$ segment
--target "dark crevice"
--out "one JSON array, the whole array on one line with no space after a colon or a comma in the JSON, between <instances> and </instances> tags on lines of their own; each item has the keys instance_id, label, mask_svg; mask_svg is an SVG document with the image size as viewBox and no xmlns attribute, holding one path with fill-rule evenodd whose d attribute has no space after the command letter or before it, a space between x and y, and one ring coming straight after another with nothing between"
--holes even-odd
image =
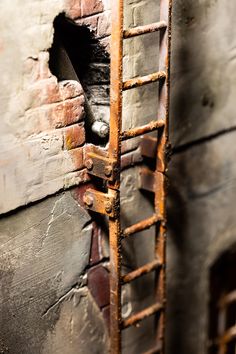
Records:
<instances>
[{"instance_id":1,"label":"dark crevice","mask_svg":"<svg viewBox=\"0 0 236 354\"><path fill-rule=\"evenodd\" d=\"M232 126L232 127L224 129L215 133L211 134L206 136L192 141L182 145L177 146L172 148L172 154L177 154L185 151L193 147L200 145L204 143L209 142L226 134L232 133L232 132L236 131L236 126Z\"/></svg>"}]
</instances>

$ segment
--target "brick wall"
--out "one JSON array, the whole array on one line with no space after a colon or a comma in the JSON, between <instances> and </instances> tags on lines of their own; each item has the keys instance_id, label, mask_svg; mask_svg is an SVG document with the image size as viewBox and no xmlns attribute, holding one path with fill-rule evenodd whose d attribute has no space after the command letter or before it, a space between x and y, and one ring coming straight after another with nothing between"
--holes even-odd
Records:
<instances>
[{"instance_id":1,"label":"brick wall","mask_svg":"<svg viewBox=\"0 0 236 354\"><path fill-rule=\"evenodd\" d=\"M49 50L53 39L53 20L58 13L65 11L67 16L79 23L87 23L100 39L102 44L107 48L109 40L109 5L107 1L77 1L60 2L52 1L50 5L45 1L40 4L35 1L29 6L27 2L22 6L21 10L26 19L24 24L20 23L13 28L4 27L5 18L2 22L2 31L1 64L7 63L14 68L4 73L1 85L1 99L5 102L2 106L0 163L1 196L0 213L4 213L23 205L43 198L60 190L80 183L87 179L83 163L83 154L81 146L85 143L84 118L84 102L83 91L80 84L75 81L68 81L58 82L49 70ZM1 5L9 16L13 10L9 4L2 1ZM19 31L22 35L17 43ZM31 11L31 16L27 16L27 11ZM18 43L22 49L18 51Z\"/></svg>"}]
</instances>

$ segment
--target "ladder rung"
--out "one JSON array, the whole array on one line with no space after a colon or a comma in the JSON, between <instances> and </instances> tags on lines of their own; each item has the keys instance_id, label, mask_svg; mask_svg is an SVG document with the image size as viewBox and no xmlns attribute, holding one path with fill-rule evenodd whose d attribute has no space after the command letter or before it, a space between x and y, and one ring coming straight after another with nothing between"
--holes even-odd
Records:
<instances>
[{"instance_id":1,"label":"ladder rung","mask_svg":"<svg viewBox=\"0 0 236 354\"><path fill-rule=\"evenodd\" d=\"M159 221L161 221L162 220L160 216L158 215L153 215L153 216L149 218L139 222L123 230L122 234L123 238L127 237L135 233L148 229Z\"/></svg>"},{"instance_id":2,"label":"ladder rung","mask_svg":"<svg viewBox=\"0 0 236 354\"><path fill-rule=\"evenodd\" d=\"M161 311L163 307L160 303L157 303L131 316L127 319L122 321L122 329L124 329L133 325L134 325L148 317L149 317L157 312Z\"/></svg>"},{"instance_id":3,"label":"ladder rung","mask_svg":"<svg viewBox=\"0 0 236 354\"><path fill-rule=\"evenodd\" d=\"M155 32L167 27L167 25L165 21L161 21L159 22L154 23L147 25L141 26L137 26L137 27L125 30L124 30L123 34L123 38L125 39L130 38L141 35Z\"/></svg>"},{"instance_id":4,"label":"ladder rung","mask_svg":"<svg viewBox=\"0 0 236 354\"><path fill-rule=\"evenodd\" d=\"M122 134L122 140L126 140L142 135L153 131L163 127L165 124L164 120L160 120L156 121L152 121L149 123L145 125L135 128L125 131Z\"/></svg>"},{"instance_id":5,"label":"ladder rung","mask_svg":"<svg viewBox=\"0 0 236 354\"><path fill-rule=\"evenodd\" d=\"M149 273L158 268L162 265L160 261L159 260L155 260L151 262L129 273L123 276L122 277L122 282L123 284L128 283L144 275Z\"/></svg>"},{"instance_id":6,"label":"ladder rung","mask_svg":"<svg viewBox=\"0 0 236 354\"><path fill-rule=\"evenodd\" d=\"M137 77L132 79L126 80L128 81L123 82L123 91L134 88L138 87L155 82L166 78L166 73L163 71L159 71L145 76Z\"/></svg>"}]
</instances>

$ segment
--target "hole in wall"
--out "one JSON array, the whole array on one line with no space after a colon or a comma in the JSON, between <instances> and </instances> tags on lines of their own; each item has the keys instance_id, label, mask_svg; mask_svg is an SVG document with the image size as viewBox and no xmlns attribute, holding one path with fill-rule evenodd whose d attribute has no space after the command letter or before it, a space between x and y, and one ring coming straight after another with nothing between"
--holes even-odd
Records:
<instances>
[{"instance_id":1,"label":"hole in wall","mask_svg":"<svg viewBox=\"0 0 236 354\"><path fill-rule=\"evenodd\" d=\"M66 17L64 13L57 16L54 21L54 38L52 46L49 51L50 56L49 63L49 67L53 75L57 77L58 81L67 80L75 80L80 82L84 90L86 98L85 101L85 111L86 115L85 120L86 138L86 142L103 146L107 143L109 134L109 102L110 62L109 55L91 30L86 26L80 25ZM94 124L95 121L100 123Z\"/></svg>"}]
</instances>

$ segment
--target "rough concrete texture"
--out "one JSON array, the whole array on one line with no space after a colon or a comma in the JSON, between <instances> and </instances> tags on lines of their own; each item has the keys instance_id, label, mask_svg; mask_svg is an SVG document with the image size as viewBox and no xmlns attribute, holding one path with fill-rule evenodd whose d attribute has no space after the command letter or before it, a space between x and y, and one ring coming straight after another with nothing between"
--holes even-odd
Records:
<instances>
[{"instance_id":1,"label":"rough concrete texture","mask_svg":"<svg viewBox=\"0 0 236 354\"><path fill-rule=\"evenodd\" d=\"M236 227L234 211L236 197L235 132L235 111L234 98L236 93L235 78L235 26L232 26L232 17L236 10L236 3L232 1L197 1L185 0L174 2L173 16L171 111L170 122L171 140L174 150L169 169L169 202L168 219L169 223L168 252L168 275L167 350L167 354L201 354L207 352L207 333L209 290L209 269L223 251L230 248L236 241Z\"/></svg>"},{"instance_id":2,"label":"rough concrete texture","mask_svg":"<svg viewBox=\"0 0 236 354\"><path fill-rule=\"evenodd\" d=\"M82 275L89 263L92 229L91 218L83 208L79 206L70 193L67 192L41 202L0 220L0 229L1 253L0 257L1 277L0 317L1 321L1 351L5 346L9 353L41 353L42 347L46 339L49 346L54 336L55 324L63 320L60 315L60 304L67 295L76 292L76 287L83 285L84 281ZM68 353L72 353L72 347L68 347ZM74 314L76 321L76 316L80 316L76 310ZM57 344L63 348L63 342ZM77 301L77 307L79 307L79 301ZM50 354L50 350L44 352Z\"/></svg>"},{"instance_id":3,"label":"rough concrete texture","mask_svg":"<svg viewBox=\"0 0 236 354\"><path fill-rule=\"evenodd\" d=\"M236 94L235 77L235 58L236 28L232 25L230 16L236 12L236 1L228 1L208 0L200 1L182 0L174 3L173 15L173 31L172 46L173 50L172 59L172 80L171 95L172 99L171 128L171 140L173 145L179 145L228 128L235 127L235 120L234 99Z\"/></svg>"},{"instance_id":4,"label":"rough concrete texture","mask_svg":"<svg viewBox=\"0 0 236 354\"><path fill-rule=\"evenodd\" d=\"M59 354L63 353L68 354L81 353L89 353L93 354L102 353L108 353L108 342L109 344L107 328L101 313L94 301L87 287L84 287L80 289L72 289L65 297L62 302L55 305L54 311L60 310L60 316L53 330L48 332L47 337L42 352L44 354L52 353ZM62 337L62 341L58 339Z\"/></svg>"}]
</instances>

